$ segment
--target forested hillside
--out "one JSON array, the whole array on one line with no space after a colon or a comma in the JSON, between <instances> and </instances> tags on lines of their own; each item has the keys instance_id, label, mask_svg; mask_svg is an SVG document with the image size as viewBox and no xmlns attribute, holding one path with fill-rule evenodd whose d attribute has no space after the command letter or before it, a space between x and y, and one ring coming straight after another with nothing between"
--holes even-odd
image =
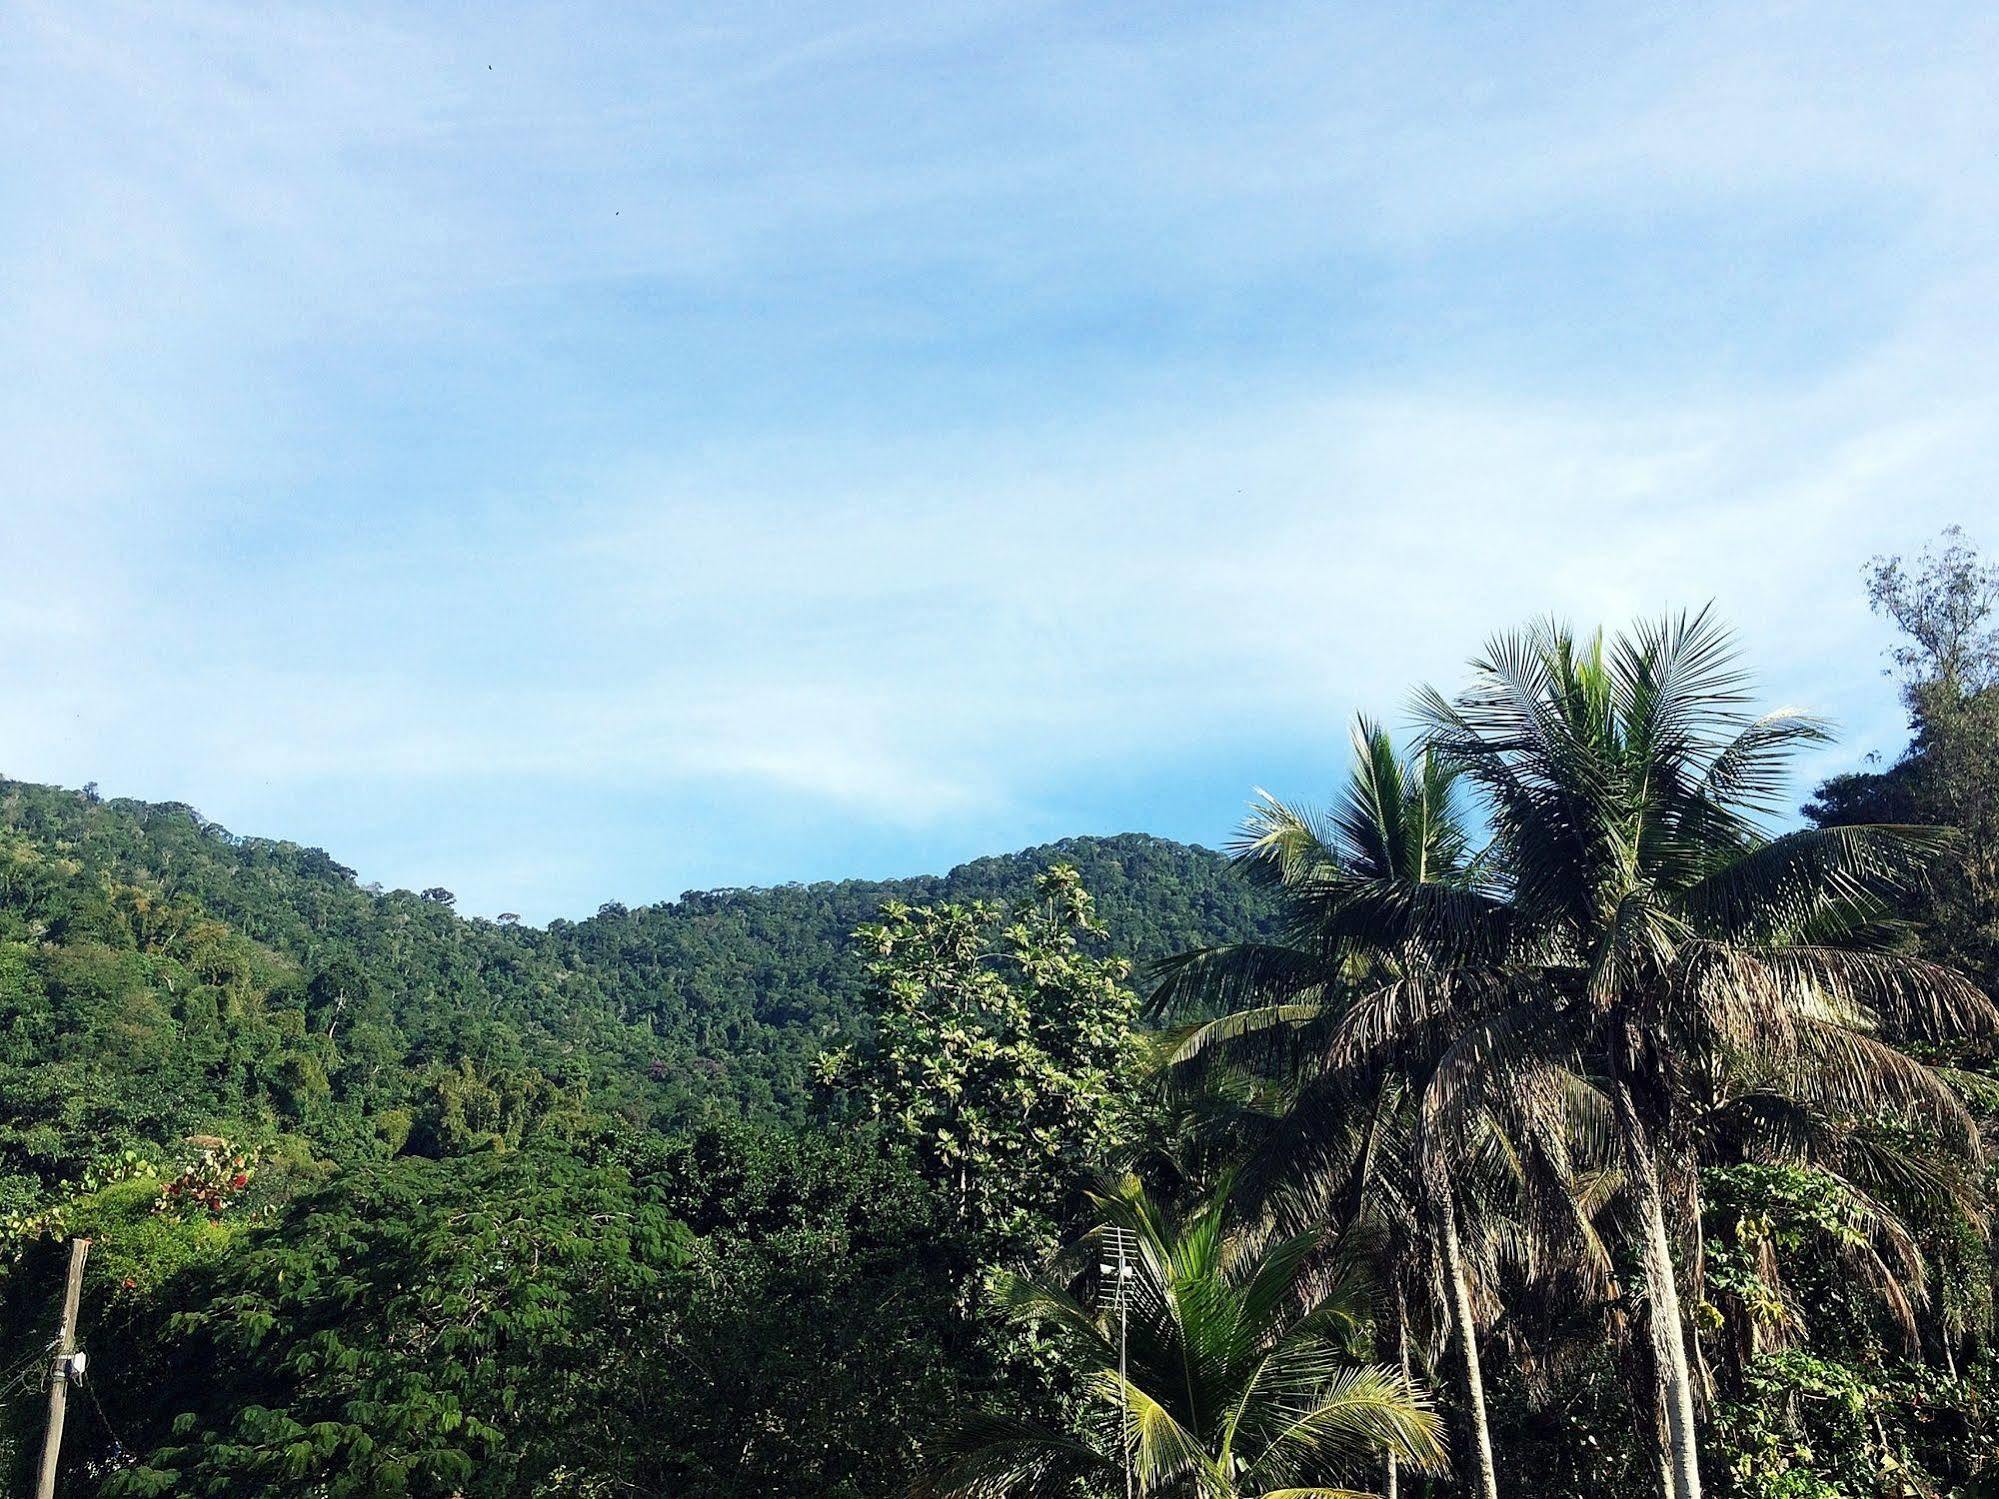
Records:
<instances>
[{"instance_id":1,"label":"forested hillside","mask_svg":"<svg viewBox=\"0 0 1999 1499\"><path fill-rule=\"evenodd\" d=\"M324 1144L368 1134L386 1149L448 1154L483 1136L517 1143L527 1129L587 1106L659 1125L721 1115L797 1120L807 1102L809 1058L857 1019L862 972L849 934L888 902L1014 897L1056 859L1078 865L1124 950L1141 962L1204 942L1254 934L1263 915L1256 891L1209 852L1139 835L1079 840L964 865L945 876L691 893L677 901L536 928L458 916L446 892L372 891L320 849L230 833L186 808L0 781L0 1026L9 1039L0 1108L11 1172L56 1177L104 1146L191 1128L293 1128Z\"/></svg>"},{"instance_id":2,"label":"forested hillside","mask_svg":"<svg viewBox=\"0 0 1999 1499\"><path fill-rule=\"evenodd\" d=\"M1268 902L1217 854L1143 835L1081 838L966 863L944 876L689 893L677 901L627 911L612 905L585 922L554 922L546 934L522 933L524 942L566 976L571 990L652 1034L651 1064L662 1106L679 1113L714 1097L796 1118L804 1061L860 1015L861 963L849 935L890 900L918 904L1018 898L1038 873L1058 861L1076 866L1117 946L1141 968L1188 947L1259 933L1270 922Z\"/></svg>"},{"instance_id":3,"label":"forested hillside","mask_svg":"<svg viewBox=\"0 0 1999 1499\"><path fill-rule=\"evenodd\" d=\"M608 1432L637 1411L672 1413L630 1463L649 1482L686 1492L730 1493L769 1470L793 1474L804 1449L823 1470L817 1493L906 1462L917 1424L876 1419L979 1376L988 1356L964 1346L954 1310L972 1273L927 1188L881 1140L814 1127L809 1063L829 1043L865 1034L864 971L851 934L890 901L1016 900L1058 859L1085 869L1121 948L1145 959L1260 928L1262 899L1215 854L1139 835L1086 839L967 864L945 876L695 893L541 929L457 915L448 891L379 891L317 848L238 836L179 806L0 781L0 1313L16 1342L37 1337L56 1245L67 1232L97 1238L88 1304L105 1406L126 1441L149 1448L197 1406L244 1449L106 1469L138 1492L181 1467L228 1486L270 1479L257 1465L288 1445L269 1408L396 1411L440 1483L462 1462L503 1462L559 1483L551 1455L578 1414L555 1387L529 1417L516 1396L443 1364L426 1377L447 1405L402 1400L395 1361L326 1390L243 1362L229 1315L191 1308L241 1305L275 1274L287 1287L274 1308L285 1338L337 1333L364 1363L396 1342L388 1324L351 1320L329 1298L356 1253L393 1278L438 1274L505 1221L508 1240L543 1267L474 1272L464 1294L548 1293L561 1302L517 1326L499 1323L510 1356L548 1374L542 1337L568 1348L616 1336L615 1321L647 1315L655 1333L633 1378L678 1380L682 1395L663 1406L657 1388L603 1414ZM32 1451L34 1384L17 1379L7 1394L0 1460L12 1471ZM370 1475L351 1492L395 1492L393 1448L320 1455ZM790 1433L766 1452L743 1449L736 1421L782 1422ZM516 1414L504 1432L460 1419L496 1399ZM75 1444L101 1468L113 1427L84 1431ZM732 1389L687 1379L687 1369L727 1360ZM589 1244L574 1240L580 1219L621 1226ZM885 1296L905 1310L901 1322L867 1311ZM559 1259L584 1280L547 1282Z\"/></svg>"}]
</instances>

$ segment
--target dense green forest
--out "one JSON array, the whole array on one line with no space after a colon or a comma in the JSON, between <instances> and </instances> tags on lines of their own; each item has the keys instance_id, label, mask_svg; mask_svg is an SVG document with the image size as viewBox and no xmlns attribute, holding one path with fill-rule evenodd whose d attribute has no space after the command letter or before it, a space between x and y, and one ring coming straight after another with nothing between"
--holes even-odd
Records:
<instances>
[{"instance_id":1,"label":"dense green forest","mask_svg":"<svg viewBox=\"0 0 1999 1499\"><path fill-rule=\"evenodd\" d=\"M1760 712L1727 633L1701 613L1589 637L1546 624L1494 638L1457 688L1418 693L1408 736L1359 723L1346 783L1326 809L1260 802L1228 857L1144 836L1076 839L921 879L707 892L541 928L459 916L449 892L373 890L322 851L227 833L190 809L0 781L0 1469L18 1491L36 1454L65 1241L91 1239L82 1315L90 1376L73 1395L60 1492L79 1495L967 1495L1700 1494L1790 1499L1999 1493L1988 1140L1999 1101L1999 574L1954 533L1919 558L1870 566L1870 598L1900 629L1907 754L1826 780L1796 819L1793 756L1829 738L1815 719Z\"/></svg>"},{"instance_id":2,"label":"dense green forest","mask_svg":"<svg viewBox=\"0 0 1999 1499\"><path fill-rule=\"evenodd\" d=\"M720 1114L797 1122L808 1104L807 1067L816 1051L861 1018L862 965L848 935L890 899L917 903L1007 897L1057 859L1078 865L1119 934L1120 950L1143 962L1267 921L1268 904L1210 852L1139 835L1077 840L964 864L946 876L687 893L678 901L535 927L458 917L448 891L370 891L320 849L230 834L186 806L147 804L0 780L0 853L9 948L37 999L9 999L16 1059L102 1068L101 1075L43 1076L50 1109L87 1097L131 1115L113 1136L213 1114L219 1123L299 1125L316 1138L366 1119L394 1134L406 1112L424 1129L444 1128L437 1111L513 1142L540 1115L581 1103L637 1121L668 1124ZM26 1082L5 1092L16 1132L34 1127ZM170 1086L176 1091L151 1102L125 1092Z\"/></svg>"},{"instance_id":3,"label":"dense green forest","mask_svg":"<svg viewBox=\"0 0 1999 1499\"><path fill-rule=\"evenodd\" d=\"M234 1251L282 1210L287 1254L354 1216L388 1232L380 1253L416 1252L399 1205L456 1193L541 1214L558 1230L588 1201L617 1201L685 1228L658 1240L686 1361L716 1359L741 1372L733 1392L699 1413L683 1403L637 1467L673 1492L743 1492L737 1420L778 1422L774 1475L812 1444L829 1494L849 1475L896 1471L911 1445L917 1398L953 1365L936 1332L971 1270L946 1244L910 1255L935 1207L890 1151L849 1131L815 1128L811 1061L835 1040L867 1032L864 961L849 935L889 902L1007 900L1056 860L1082 868L1127 950L1147 959L1268 925L1270 904L1213 853L1144 836L1086 839L968 863L945 876L706 892L542 928L458 916L447 891L374 891L319 849L230 834L191 809L6 781L0 790L0 1222L15 1268L0 1281L16 1346L38 1347L54 1234L96 1233L89 1303L103 1406L80 1411L77 1461L102 1460L106 1440L159 1442L161 1406L90 1432L136 1389L120 1360L163 1389L149 1359L179 1345L165 1323L198 1268L250 1274L262 1261ZM159 1182L202 1160L189 1138L226 1141L255 1183L222 1213L152 1214ZM7 1460L17 1479L38 1430L39 1368L9 1391ZM907 1307L908 1346L890 1369L858 1361L863 1328L878 1354L893 1318L864 1310L884 1295ZM865 1386L887 1386L868 1421L845 1424L829 1370L844 1358ZM530 1492L546 1478L507 1477L474 1445L491 1492ZM698 1385L687 1362L641 1381ZM912 1401L898 1437L879 1418ZM521 1427L494 1440L517 1463ZM366 1466L352 1493L387 1482Z\"/></svg>"}]
</instances>

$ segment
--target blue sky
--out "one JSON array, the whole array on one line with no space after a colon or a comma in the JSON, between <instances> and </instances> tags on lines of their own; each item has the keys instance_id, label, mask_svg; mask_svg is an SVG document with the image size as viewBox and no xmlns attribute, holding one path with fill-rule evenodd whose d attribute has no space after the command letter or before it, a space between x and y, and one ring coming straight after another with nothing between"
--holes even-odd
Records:
<instances>
[{"instance_id":1,"label":"blue sky","mask_svg":"<svg viewBox=\"0 0 1999 1499\"><path fill-rule=\"evenodd\" d=\"M1712 598L1741 629L1770 699L1832 713L1847 737L1812 773L1898 746L1901 727L1857 574L1871 552L1914 548L1952 520L1999 546L1999 13L1983 5L902 5L241 7L13 3L0 19L0 538L0 771L194 805L233 828L321 843L372 880L456 889L463 909L546 918L713 885L917 872L1067 834L1135 829L1219 843L1256 785L1311 798L1335 783L1354 707L1394 717L1418 679L1448 683L1487 632L1545 610L1607 621Z\"/></svg>"}]
</instances>

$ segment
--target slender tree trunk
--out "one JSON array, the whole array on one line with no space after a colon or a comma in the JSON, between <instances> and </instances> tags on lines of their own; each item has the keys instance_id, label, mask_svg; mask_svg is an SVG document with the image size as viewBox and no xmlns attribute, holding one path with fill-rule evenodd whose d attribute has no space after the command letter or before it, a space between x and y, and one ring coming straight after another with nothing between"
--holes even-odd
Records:
<instances>
[{"instance_id":1,"label":"slender tree trunk","mask_svg":"<svg viewBox=\"0 0 1999 1499\"><path fill-rule=\"evenodd\" d=\"M1701 1499L1693 1384L1656 1159L1627 1084L1616 1085L1616 1102L1625 1155L1636 1192L1643 1233L1643 1263L1648 1295L1648 1318L1666 1419L1668 1452L1669 1499Z\"/></svg>"},{"instance_id":2,"label":"slender tree trunk","mask_svg":"<svg viewBox=\"0 0 1999 1499\"><path fill-rule=\"evenodd\" d=\"M1468 1408L1473 1430L1475 1461L1480 1499L1496 1499L1498 1494L1477 1337L1459 1236L1456 1203L1446 1194L1440 1215L1444 1253L1453 1313L1464 1362Z\"/></svg>"},{"instance_id":3,"label":"slender tree trunk","mask_svg":"<svg viewBox=\"0 0 1999 1499\"><path fill-rule=\"evenodd\" d=\"M1414 1390L1407 1320L1407 1304L1398 1278L1396 1297L1396 1324L1400 1371L1407 1389ZM1386 1458L1386 1467L1384 1499L1399 1499L1399 1461L1394 1451L1390 1450Z\"/></svg>"},{"instance_id":4,"label":"slender tree trunk","mask_svg":"<svg viewBox=\"0 0 1999 1499\"><path fill-rule=\"evenodd\" d=\"M1669 1436L1668 1400L1665 1380L1657 1374L1658 1362L1656 1355L1653 1360L1651 1436L1658 1468L1661 1495L1671 1499L1676 1491L1675 1462L1673 1446Z\"/></svg>"}]
</instances>

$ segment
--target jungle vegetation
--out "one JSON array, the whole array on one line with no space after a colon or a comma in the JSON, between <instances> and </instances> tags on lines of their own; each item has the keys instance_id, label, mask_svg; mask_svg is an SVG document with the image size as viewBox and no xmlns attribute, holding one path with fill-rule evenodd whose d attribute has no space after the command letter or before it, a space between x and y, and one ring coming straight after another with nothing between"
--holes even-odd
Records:
<instances>
[{"instance_id":1,"label":"jungle vegetation","mask_svg":"<svg viewBox=\"0 0 1999 1499\"><path fill-rule=\"evenodd\" d=\"M1225 857L1151 838L1076 839L923 879L709 892L541 927L460 915L448 890L378 891L318 850L230 834L187 808L0 781L0 1474L18 1491L35 1452L63 1242L92 1239L82 1322L92 1375L74 1401L59 1493L82 1495L1098 1496L1625 1495L1934 1499L1999 1492L1990 1163L1999 1078L1999 571L1955 531L1919 555L1870 563L1863 583L1902 641L1890 664L1910 721L1906 753L1832 776L1797 810L1799 755L1828 764L1829 725L1767 710L1728 630L1700 609L1596 633L1545 620L1494 635L1455 683L1419 689L1393 723L1357 722L1346 779L1327 807L1260 800Z\"/></svg>"}]
</instances>

